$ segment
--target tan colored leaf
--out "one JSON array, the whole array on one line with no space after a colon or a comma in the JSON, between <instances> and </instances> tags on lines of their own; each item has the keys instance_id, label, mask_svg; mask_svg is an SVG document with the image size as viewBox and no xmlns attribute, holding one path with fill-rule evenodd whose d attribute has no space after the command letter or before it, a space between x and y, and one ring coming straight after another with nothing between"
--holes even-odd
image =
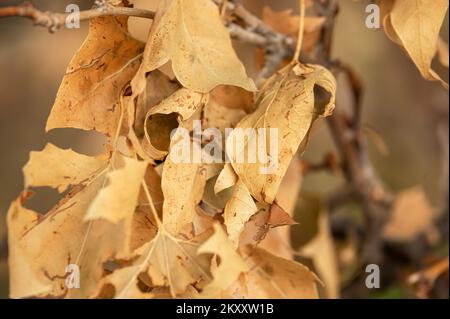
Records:
<instances>
[{"instance_id":1,"label":"tan colored leaf","mask_svg":"<svg viewBox=\"0 0 450 319\"><path fill-rule=\"evenodd\" d=\"M252 80L246 76L244 67L237 57L233 49L228 31L221 21L217 7L211 0L171 0L166 6L162 5L163 14L148 40L144 55L144 61L141 72L145 73L157 69L170 60L175 74L177 78L183 86L191 90L205 93L222 84L238 86L252 92L256 89Z\"/></svg>"},{"instance_id":2,"label":"tan colored leaf","mask_svg":"<svg viewBox=\"0 0 450 319\"><path fill-rule=\"evenodd\" d=\"M300 16L293 14L291 9L280 11L274 11L268 6L263 6L262 18L265 23L276 31L289 36L296 38L298 33ZM320 31L325 21L325 17L305 17L304 26L304 34L302 46L302 49L310 53L320 38Z\"/></svg>"},{"instance_id":3,"label":"tan colored leaf","mask_svg":"<svg viewBox=\"0 0 450 319\"><path fill-rule=\"evenodd\" d=\"M258 212L253 215L245 225L245 227L240 236L239 243L241 247L247 247L251 246L254 247L265 242L266 236L274 229L281 226L287 226L296 224L296 222L276 203L270 205L266 203L257 203ZM279 245L273 248L273 253L277 255L284 250L283 246L287 246L289 241L280 241L274 242ZM265 245L265 249L271 245Z\"/></svg>"},{"instance_id":4,"label":"tan colored leaf","mask_svg":"<svg viewBox=\"0 0 450 319\"><path fill-rule=\"evenodd\" d=\"M277 193L279 186L292 158L302 143L301 151L303 151L308 140L309 133L312 125L319 116L327 116L332 112L334 105L336 83L332 74L323 67L315 65L297 65L293 68L288 67L272 78L268 80L257 100L257 108L255 112L244 117L237 126L238 130L234 130L227 140L227 152L236 173L249 190L252 196L259 201L264 201L268 203L272 203ZM269 159L266 163L258 156L254 162L249 161L249 157L245 158L245 152L257 154L255 150L250 149L250 145L261 148L265 147ZM314 90L316 86L321 88L329 94L326 101L315 101ZM270 129L276 130L276 136L273 138L278 146L276 150L270 150L270 137L274 134ZM253 129L254 134L241 134L247 129ZM261 130L263 134L256 134L256 130ZM262 141L258 140L257 135L262 136ZM240 155L244 159L239 161ZM271 152L275 154L270 158Z\"/></svg>"},{"instance_id":5,"label":"tan colored leaf","mask_svg":"<svg viewBox=\"0 0 450 319\"><path fill-rule=\"evenodd\" d=\"M251 271L247 274L248 298L257 299L269 298L272 299L314 299L318 298L317 285L318 279L313 272L303 265L294 261L284 259L271 254L264 250L257 247L248 258L248 266Z\"/></svg>"},{"instance_id":6,"label":"tan colored leaf","mask_svg":"<svg viewBox=\"0 0 450 319\"><path fill-rule=\"evenodd\" d=\"M324 283L325 290L328 298L333 299L339 298L340 286L340 275L338 266L338 262L336 250L332 236L328 217L326 213L323 212L319 214L318 221L318 230L317 235L301 248L300 252L303 256L311 258L314 264L317 273Z\"/></svg>"},{"instance_id":7,"label":"tan colored leaf","mask_svg":"<svg viewBox=\"0 0 450 319\"><path fill-rule=\"evenodd\" d=\"M198 250L197 254L214 254L220 257L220 264L212 269L213 280L206 285L202 290L201 297L208 298L217 297L221 291L232 285L238 278L241 274L247 271L247 268L243 259L235 250L231 241L229 241L225 232L219 223L213 224L214 233L207 241L202 244Z\"/></svg>"},{"instance_id":8,"label":"tan colored leaf","mask_svg":"<svg viewBox=\"0 0 450 319\"><path fill-rule=\"evenodd\" d=\"M211 91L211 100L217 101L217 103L224 107L228 109L237 109L245 111L246 113L250 113L253 109L253 93L245 90L239 87L226 85L220 85Z\"/></svg>"},{"instance_id":9,"label":"tan colored leaf","mask_svg":"<svg viewBox=\"0 0 450 319\"><path fill-rule=\"evenodd\" d=\"M425 234L431 242L436 239L437 233L434 223L437 211L430 203L423 189L419 187L414 187L400 192L396 197L393 206L390 218L384 228L383 235L386 239L397 241L408 241L413 239L421 234Z\"/></svg>"},{"instance_id":10,"label":"tan colored leaf","mask_svg":"<svg viewBox=\"0 0 450 319\"><path fill-rule=\"evenodd\" d=\"M145 92L141 97L137 104L133 126L137 136L142 139L145 133L144 130L145 126L144 124L149 110L164 100L181 88L178 82L170 79L170 78L159 70L155 70L146 75L146 88Z\"/></svg>"},{"instance_id":11,"label":"tan colored leaf","mask_svg":"<svg viewBox=\"0 0 450 319\"><path fill-rule=\"evenodd\" d=\"M269 224L274 225L280 224L291 225L295 222L292 218L294 215L294 211L300 190L302 178L301 173L299 168L300 164L300 160L298 156L295 156L291 162L285 175L282 180L276 199L276 206L272 205L272 208L280 208L282 209L271 210L271 216L269 220ZM292 248L290 244L291 232L291 227L271 227L259 246L269 252L279 257L287 259L293 259ZM273 214L274 212L279 214Z\"/></svg>"},{"instance_id":12,"label":"tan colored leaf","mask_svg":"<svg viewBox=\"0 0 450 319\"><path fill-rule=\"evenodd\" d=\"M143 144L144 149L151 158L156 159L162 159L168 152L170 144L170 136L173 130L177 128L182 123L192 117L207 101L208 96L204 94L198 93L182 88L175 92L167 98L157 105L150 109L146 116L145 125L145 131L146 139Z\"/></svg>"},{"instance_id":13,"label":"tan colored leaf","mask_svg":"<svg viewBox=\"0 0 450 319\"><path fill-rule=\"evenodd\" d=\"M16 297L24 297L37 292L27 293L27 285L26 278L21 276L20 270L24 267L28 268L31 276L50 288L38 296L64 296L78 298L87 298L94 292L103 272L103 262L117 255L124 255L128 250L124 236L129 232L123 223L116 225L103 221L83 222L84 216L90 204L104 183L104 174L96 178L93 182L77 193L71 194L41 219L20 236L9 241L9 246L11 253L9 261L13 278L17 280L11 283L13 291L19 291L24 295L16 295ZM65 280L67 275L66 268L70 263L80 266L80 289L68 289ZM16 228L15 223L23 223L23 215L30 214L19 205L13 203L8 214L8 223L10 228Z\"/></svg>"},{"instance_id":14,"label":"tan colored leaf","mask_svg":"<svg viewBox=\"0 0 450 319\"><path fill-rule=\"evenodd\" d=\"M172 298L185 292L191 284L200 284L210 280L209 268L210 258L206 256L198 256L199 245L204 239L200 237L190 241L180 240L170 235L163 227L159 228L157 236L150 242L141 247L137 252L139 258L133 262L131 266L118 270L118 274L110 276L107 280L115 285L115 298L137 298L136 294L137 290L136 286L139 275L146 273L150 278L154 287L169 287Z\"/></svg>"},{"instance_id":15,"label":"tan colored leaf","mask_svg":"<svg viewBox=\"0 0 450 319\"><path fill-rule=\"evenodd\" d=\"M232 164L226 163L223 168L218 177L214 186L214 191L216 194L222 191L223 190L233 186L237 183L238 178L231 165Z\"/></svg>"},{"instance_id":16,"label":"tan colored leaf","mask_svg":"<svg viewBox=\"0 0 450 319\"><path fill-rule=\"evenodd\" d=\"M205 184L205 172L202 168L202 165L198 163L177 163L173 162L169 154L164 164L162 178L162 190L164 195L163 214L163 223L168 231L177 235L186 224L192 223L196 214L196 206L200 201L202 197Z\"/></svg>"},{"instance_id":17,"label":"tan colored leaf","mask_svg":"<svg viewBox=\"0 0 450 319\"><path fill-rule=\"evenodd\" d=\"M449 53L448 44L440 37L439 37L437 45L437 53L439 61L441 64L443 66L447 68L449 67Z\"/></svg>"},{"instance_id":18,"label":"tan colored leaf","mask_svg":"<svg viewBox=\"0 0 450 319\"><path fill-rule=\"evenodd\" d=\"M94 199L86 213L85 221L100 219L105 219L115 224L128 218L130 223L136 207L140 188L143 180L147 165L147 162L126 158L124 168L114 170L106 174L107 181L105 187L101 189L95 199Z\"/></svg>"},{"instance_id":19,"label":"tan colored leaf","mask_svg":"<svg viewBox=\"0 0 450 319\"><path fill-rule=\"evenodd\" d=\"M77 153L69 149L68 150L60 149L49 142L41 152L31 152L29 160L23 169L25 181L25 188L47 186L58 189L59 192L63 192L71 185L76 185L88 181L91 176L96 174L106 167L107 163L107 156L103 155L92 157Z\"/></svg>"},{"instance_id":20,"label":"tan colored leaf","mask_svg":"<svg viewBox=\"0 0 450 319\"><path fill-rule=\"evenodd\" d=\"M443 81L435 71L431 69L431 63L436 53L438 44L439 32L446 14L448 7L448 1L444 0L417 0L413 1L405 0L396 0L393 4L390 12L384 19L385 30L390 39L402 47L413 61L423 77L428 80L440 81L442 85L448 89L448 84Z\"/></svg>"},{"instance_id":21,"label":"tan colored leaf","mask_svg":"<svg viewBox=\"0 0 450 319\"><path fill-rule=\"evenodd\" d=\"M239 179L234 187L234 189L231 198L228 202L225 207L224 214L224 220L229 238L236 246L238 245L239 237L244 228L245 224L250 218L258 210L254 200L245 184Z\"/></svg>"},{"instance_id":22,"label":"tan colored leaf","mask_svg":"<svg viewBox=\"0 0 450 319\"><path fill-rule=\"evenodd\" d=\"M238 122L246 115L246 111L242 109L238 108L230 108L225 105L226 101L218 99L217 95L211 95L209 101L205 106L203 112L203 117L202 126L205 128L215 128L220 130L224 136L226 128L231 128L235 127ZM222 145L225 141L222 140Z\"/></svg>"},{"instance_id":23,"label":"tan colored leaf","mask_svg":"<svg viewBox=\"0 0 450 319\"><path fill-rule=\"evenodd\" d=\"M57 96L46 126L47 131L58 128L72 127L87 130L96 130L112 137L117 129L121 111L120 95L124 87L132 78L139 67L144 44L132 38L127 29L127 17L99 17L91 20L89 33L85 41L70 63L58 92Z\"/></svg>"},{"instance_id":24,"label":"tan colored leaf","mask_svg":"<svg viewBox=\"0 0 450 319\"><path fill-rule=\"evenodd\" d=\"M48 294L52 289L52 285L48 283L45 279L38 275L27 260L27 257L22 250L17 248L17 243L24 234L38 222L39 216L37 213L22 207L18 200L12 203L7 216L9 250L10 280L10 298L24 298Z\"/></svg>"}]
</instances>

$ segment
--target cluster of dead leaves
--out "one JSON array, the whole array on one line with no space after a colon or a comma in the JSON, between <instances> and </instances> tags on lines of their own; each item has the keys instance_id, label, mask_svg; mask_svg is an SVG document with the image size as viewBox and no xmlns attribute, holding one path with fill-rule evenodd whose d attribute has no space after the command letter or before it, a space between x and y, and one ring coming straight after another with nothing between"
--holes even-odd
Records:
<instances>
[{"instance_id":1,"label":"cluster of dead leaves","mask_svg":"<svg viewBox=\"0 0 450 319\"><path fill-rule=\"evenodd\" d=\"M293 63L278 72L258 91L233 49L229 33L221 20L217 6L211 0L161 0L146 44L136 40L128 33L127 17L102 17L91 20L87 38L68 66L47 123L47 130L70 127L101 132L109 139L104 153L94 157L81 154L49 144L42 151L32 152L24 168L25 190L9 209L8 217L11 284L11 298L38 297L93 298L99 297L132 298L188 297L193 298L317 298L317 277L303 265L292 260L289 245L287 230L278 231L277 227L292 225L293 197L282 195L299 187L299 180L282 180L298 149L304 150L312 124L318 117L329 115L334 107L335 81L331 73L321 66ZM279 128L278 170L268 175L260 175L259 164L241 164L233 158L226 164L174 163L168 155L171 151L170 131L178 127L191 128L194 119L201 120L204 128ZM24 207L34 187L52 187L63 195L58 204L44 215ZM80 288L67 288L68 266L75 264L80 270ZM330 97L322 104L314 100L314 90L317 85L328 92ZM121 139L126 141L125 146L118 143Z\"/></svg>"}]
</instances>

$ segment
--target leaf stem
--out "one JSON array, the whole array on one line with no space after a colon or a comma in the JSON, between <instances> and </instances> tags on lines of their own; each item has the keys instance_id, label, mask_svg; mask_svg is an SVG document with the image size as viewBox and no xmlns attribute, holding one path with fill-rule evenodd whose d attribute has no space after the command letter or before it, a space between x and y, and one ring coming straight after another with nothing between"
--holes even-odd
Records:
<instances>
[{"instance_id":1,"label":"leaf stem","mask_svg":"<svg viewBox=\"0 0 450 319\"><path fill-rule=\"evenodd\" d=\"M299 0L300 12L299 23L299 27L297 43L296 48L292 62L294 64L299 62L300 56L303 40L304 30L305 10L305 1L303 0Z\"/></svg>"}]
</instances>

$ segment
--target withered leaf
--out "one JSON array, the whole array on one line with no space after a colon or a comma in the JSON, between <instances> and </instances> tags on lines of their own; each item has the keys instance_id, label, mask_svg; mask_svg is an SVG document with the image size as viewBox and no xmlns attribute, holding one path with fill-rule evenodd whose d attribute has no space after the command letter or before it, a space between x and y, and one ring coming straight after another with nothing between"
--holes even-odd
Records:
<instances>
[{"instance_id":1,"label":"withered leaf","mask_svg":"<svg viewBox=\"0 0 450 319\"><path fill-rule=\"evenodd\" d=\"M220 264L212 269L213 280L206 285L203 289L201 296L207 298L217 297L221 291L227 288L237 280L241 273L247 272L247 267L243 259L235 250L231 241L229 241L225 232L220 224L216 223L213 225L214 233L207 241L202 244L197 253L200 254L214 254L220 257Z\"/></svg>"},{"instance_id":2,"label":"withered leaf","mask_svg":"<svg viewBox=\"0 0 450 319\"><path fill-rule=\"evenodd\" d=\"M247 259L248 267L252 270L246 275L248 290L248 298L253 298L258 299L262 298L281 299L313 299L318 298L317 286L317 282L320 282L314 273L310 271L307 267L297 262L284 259L271 254L264 250L256 248Z\"/></svg>"},{"instance_id":3,"label":"withered leaf","mask_svg":"<svg viewBox=\"0 0 450 319\"><path fill-rule=\"evenodd\" d=\"M227 140L227 151L234 169L241 180L247 187L253 197L259 201L264 201L268 203L272 203L277 193L279 186L292 159L302 143L301 152L307 143L310 130L312 125L318 117L330 115L334 107L336 84L334 77L329 71L318 65L297 65L292 68L289 66L276 75L266 83L257 100L257 107L255 112L246 116L238 123L237 128L244 129L253 129L253 135L243 135L245 139L243 143L244 149L250 145L258 145L258 147L266 147L266 152L269 157L266 162L259 158L252 163L248 159L238 160L244 154L242 149L236 149L239 144L235 141L242 139L239 130L234 130ZM324 103L315 102L314 90L317 85L329 94ZM269 150L271 135L278 147L277 150ZM262 130L263 134L256 134L256 130ZM276 130L276 135L274 139L273 132L272 128ZM270 158L270 152L275 153L274 157ZM262 141L257 140L262 137Z\"/></svg>"},{"instance_id":4,"label":"withered leaf","mask_svg":"<svg viewBox=\"0 0 450 319\"><path fill-rule=\"evenodd\" d=\"M383 23L386 32L390 39L399 45L405 50L416 66L424 78L428 80L440 81L443 86L448 89L448 84L443 81L435 71L431 69L431 63L436 53L438 44L439 32L448 8L448 1L444 0L418 0L414 1L402 0L395 0L395 3L390 2L384 5L392 10L385 16Z\"/></svg>"},{"instance_id":5,"label":"withered leaf","mask_svg":"<svg viewBox=\"0 0 450 319\"><path fill-rule=\"evenodd\" d=\"M174 73L183 86L191 90L205 93L210 91L215 87L222 84L238 86L252 92L256 89L252 80L246 76L244 67L237 57L233 49L228 31L221 21L218 8L211 0L171 0L162 5L163 14L147 43L144 55L144 60L141 72L148 72L159 68L170 60Z\"/></svg>"},{"instance_id":6,"label":"withered leaf","mask_svg":"<svg viewBox=\"0 0 450 319\"><path fill-rule=\"evenodd\" d=\"M136 286L139 275L146 273L150 278L153 285L157 287L169 287L171 295L174 297L185 292L189 285L194 284L202 284L206 281L210 280L209 268L210 258L207 256L199 256L198 251L200 243L204 240L204 235L189 241L180 240L172 236L162 227L160 227L156 236L153 240L147 243L137 250L139 257L134 261L132 265L115 272L105 280L115 285L115 298L125 298L136 297L137 290Z\"/></svg>"},{"instance_id":7,"label":"withered leaf","mask_svg":"<svg viewBox=\"0 0 450 319\"><path fill-rule=\"evenodd\" d=\"M88 130L96 130L112 137L117 129L121 111L120 96L125 85L132 79L139 67L143 49L143 44L135 39L128 33L127 24L128 17L99 17L91 20L89 33L85 41L73 58L68 67L57 94L55 102L47 122L46 130L70 127Z\"/></svg>"},{"instance_id":8,"label":"withered leaf","mask_svg":"<svg viewBox=\"0 0 450 319\"><path fill-rule=\"evenodd\" d=\"M108 158L106 154L94 157L92 157L77 153L72 150L61 149L50 143L49 142L41 152L30 152L30 158L23 170L25 181L25 188L32 187L38 187L47 186L58 189L59 192L63 192L71 185L76 185L89 180L89 178L99 172L106 167Z\"/></svg>"}]
</instances>

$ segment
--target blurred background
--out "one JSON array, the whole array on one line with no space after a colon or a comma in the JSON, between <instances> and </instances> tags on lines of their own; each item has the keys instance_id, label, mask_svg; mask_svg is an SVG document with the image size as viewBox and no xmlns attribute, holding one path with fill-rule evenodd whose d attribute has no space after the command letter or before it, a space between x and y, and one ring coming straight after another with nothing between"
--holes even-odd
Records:
<instances>
[{"instance_id":1,"label":"blurred background","mask_svg":"<svg viewBox=\"0 0 450 319\"><path fill-rule=\"evenodd\" d=\"M366 29L364 22L366 1L341 0L341 9L336 22L333 56L349 64L362 78L365 89L363 101L363 123L375 133L370 146L372 160L380 177L390 190L397 191L419 185L423 187L431 203L441 206L447 191L448 146L444 147L448 139L448 93L437 84L423 80L413 64L396 45L389 41L382 30ZM80 30L62 29L51 35L44 28L34 27L30 21L22 18L0 19L0 248L0 298L8 298L7 244L5 216L11 201L17 197L23 188L22 166L27 162L30 151L42 149L47 142L88 154L96 154L101 148L103 138L96 133L67 129L45 133L45 123L67 65L87 34L88 26L84 21ZM326 126L322 123L317 127L305 156L308 160L319 161L325 153L334 147ZM325 194L339 184L339 180L326 173L309 174L302 184L304 193ZM83 0L34 0L36 8L62 13L68 3L77 3L81 9L88 9L93 1ZM292 8L296 11L297 0L247 0L247 5L258 15L265 4L276 10ZM43 213L55 203L56 193L43 188L39 193L39 200L32 200L29 206ZM400 284L382 288L369 297L392 298L412 297L411 292ZM145 40L150 22L131 18L131 31L141 40ZM240 54L247 66L250 74L255 72L254 54L247 51ZM133 1L137 7L152 8L154 0ZM443 40L448 44L448 16L442 31ZM435 70L448 81L447 70L437 64ZM441 256L448 256L448 241L439 247ZM0 6L21 4L21 1L0 0ZM294 243L304 239L293 237ZM244 51L240 44L239 51Z\"/></svg>"}]
</instances>

